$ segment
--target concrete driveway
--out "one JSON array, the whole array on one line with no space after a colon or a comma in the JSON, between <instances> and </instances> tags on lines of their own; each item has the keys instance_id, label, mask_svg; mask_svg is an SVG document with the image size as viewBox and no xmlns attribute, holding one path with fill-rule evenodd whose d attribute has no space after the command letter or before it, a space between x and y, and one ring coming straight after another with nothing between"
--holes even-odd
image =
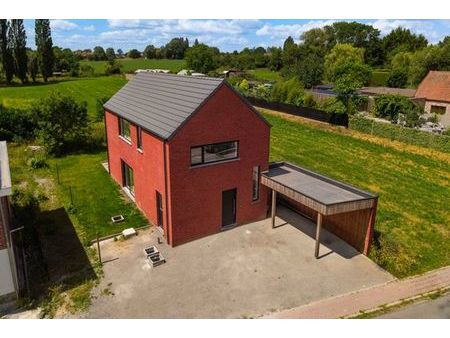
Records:
<instances>
[{"instance_id":1,"label":"concrete driveway","mask_svg":"<svg viewBox=\"0 0 450 338\"><path fill-rule=\"evenodd\" d=\"M94 292L93 304L83 317L90 318L255 318L271 312L294 307L324 298L387 282L394 278L341 240L324 230L322 234L321 259L314 259L314 224L288 209L279 207L276 229L271 229L270 219L249 224L173 248L163 244L157 245L158 231L153 229L141 231L137 237L124 241L110 241L102 243L105 276ZM167 260L165 264L151 269L143 256L143 248L155 244Z\"/></svg>"}]
</instances>

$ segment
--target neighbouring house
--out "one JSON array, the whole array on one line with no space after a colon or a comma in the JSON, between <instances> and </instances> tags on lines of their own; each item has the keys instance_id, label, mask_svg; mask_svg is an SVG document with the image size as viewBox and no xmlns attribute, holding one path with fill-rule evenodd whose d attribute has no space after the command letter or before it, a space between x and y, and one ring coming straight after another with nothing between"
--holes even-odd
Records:
<instances>
[{"instance_id":1,"label":"neighbouring house","mask_svg":"<svg viewBox=\"0 0 450 338\"><path fill-rule=\"evenodd\" d=\"M270 124L223 79L151 73L139 73L104 105L108 148L108 164L110 173L153 224L158 226L169 244L175 245L218 232L227 227L263 219L267 216L267 189L260 186L260 172L268 170Z\"/></svg>"},{"instance_id":2,"label":"neighbouring house","mask_svg":"<svg viewBox=\"0 0 450 338\"><path fill-rule=\"evenodd\" d=\"M170 245L174 246L227 229L237 225L265 219L271 209L272 223L274 227L277 200L283 201L292 208L316 222L316 247L315 256L319 258L320 228L324 227L349 243L362 253L367 254L373 235L377 201L377 196L285 162L269 165L270 125L252 106L223 79L148 73L139 73L104 104L108 154L108 166L110 174L149 219L162 233Z\"/></svg>"},{"instance_id":3,"label":"neighbouring house","mask_svg":"<svg viewBox=\"0 0 450 338\"><path fill-rule=\"evenodd\" d=\"M424 108L427 116L430 117L435 115L440 123L446 128L450 127L450 71L430 71L419 85L415 94L415 99L424 101Z\"/></svg>"},{"instance_id":4,"label":"neighbouring house","mask_svg":"<svg viewBox=\"0 0 450 338\"><path fill-rule=\"evenodd\" d=\"M237 76L244 76L245 74L245 72L241 70L237 69L227 69L229 70L225 70L221 73L226 77L224 78L229 78Z\"/></svg>"},{"instance_id":5,"label":"neighbouring house","mask_svg":"<svg viewBox=\"0 0 450 338\"><path fill-rule=\"evenodd\" d=\"M4 300L11 298L11 296L16 296L18 291L17 284L17 279L15 262L10 233L12 228L12 214L9 201L9 197L11 194L11 180L6 142L1 140L0 145L0 304Z\"/></svg>"}]
</instances>

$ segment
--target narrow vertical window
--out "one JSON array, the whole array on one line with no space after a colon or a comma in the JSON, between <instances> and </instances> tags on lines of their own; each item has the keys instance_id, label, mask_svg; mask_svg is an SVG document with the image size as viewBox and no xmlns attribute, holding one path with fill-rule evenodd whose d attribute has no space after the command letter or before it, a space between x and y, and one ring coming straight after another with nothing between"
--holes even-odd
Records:
<instances>
[{"instance_id":1,"label":"narrow vertical window","mask_svg":"<svg viewBox=\"0 0 450 338\"><path fill-rule=\"evenodd\" d=\"M252 185L253 183L252 190L252 201L257 201L259 198L260 177L260 166L255 166L253 167L252 180Z\"/></svg>"},{"instance_id":2,"label":"narrow vertical window","mask_svg":"<svg viewBox=\"0 0 450 338\"><path fill-rule=\"evenodd\" d=\"M124 187L128 190L131 195L134 195L134 176L132 168L129 166L123 161L122 162L122 183Z\"/></svg>"},{"instance_id":3,"label":"narrow vertical window","mask_svg":"<svg viewBox=\"0 0 450 338\"><path fill-rule=\"evenodd\" d=\"M131 142L130 125L129 121L126 120L122 118L119 118L119 134L125 139Z\"/></svg>"},{"instance_id":4,"label":"narrow vertical window","mask_svg":"<svg viewBox=\"0 0 450 338\"><path fill-rule=\"evenodd\" d=\"M140 150L144 149L142 147L142 128L138 126L136 127L137 135L137 148Z\"/></svg>"}]
</instances>

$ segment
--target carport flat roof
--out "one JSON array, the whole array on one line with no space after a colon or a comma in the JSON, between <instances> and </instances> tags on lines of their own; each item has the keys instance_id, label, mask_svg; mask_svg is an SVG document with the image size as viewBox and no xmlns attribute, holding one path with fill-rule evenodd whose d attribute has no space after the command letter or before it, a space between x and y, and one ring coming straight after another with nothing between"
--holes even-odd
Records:
<instances>
[{"instance_id":1,"label":"carport flat roof","mask_svg":"<svg viewBox=\"0 0 450 338\"><path fill-rule=\"evenodd\" d=\"M368 208L372 207L373 201L378 196L306 169L287 162L278 162L269 165L269 171L262 174L262 183L267 186L286 196L295 200L325 215Z\"/></svg>"}]
</instances>

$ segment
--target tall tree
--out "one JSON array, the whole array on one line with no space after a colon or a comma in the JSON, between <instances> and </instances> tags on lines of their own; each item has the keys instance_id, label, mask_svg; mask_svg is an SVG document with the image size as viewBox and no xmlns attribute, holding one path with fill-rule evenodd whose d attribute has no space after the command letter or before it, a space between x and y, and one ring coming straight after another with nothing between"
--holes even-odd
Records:
<instances>
[{"instance_id":1,"label":"tall tree","mask_svg":"<svg viewBox=\"0 0 450 338\"><path fill-rule=\"evenodd\" d=\"M35 42L37 50L37 58L40 70L45 83L48 79L52 75L55 61L53 50L53 46L51 34L50 21L49 19L35 19Z\"/></svg>"},{"instance_id":2,"label":"tall tree","mask_svg":"<svg viewBox=\"0 0 450 338\"><path fill-rule=\"evenodd\" d=\"M4 70L7 83L10 84L13 78L14 74L14 63L13 54L11 48L11 44L9 40L9 33L10 25L7 19L0 19L0 52L2 59L3 70Z\"/></svg>"},{"instance_id":3,"label":"tall tree","mask_svg":"<svg viewBox=\"0 0 450 338\"><path fill-rule=\"evenodd\" d=\"M105 52L106 56L108 60L108 61L112 61L112 60L116 59L116 55L114 49L112 48L107 48Z\"/></svg>"},{"instance_id":4,"label":"tall tree","mask_svg":"<svg viewBox=\"0 0 450 338\"><path fill-rule=\"evenodd\" d=\"M327 80L333 82L336 77L336 72L339 67L345 64L351 63L355 63L364 64L364 50L361 48L356 48L349 44L336 44L330 52L327 56L326 54L324 68L325 66L325 76Z\"/></svg>"},{"instance_id":5,"label":"tall tree","mask_svg":"<svg viewBox=\"0 0 450 338\"><path fill-rule=\"evenodd\" d=\"M421 34L417 35L413 33L408 29L398 27L383 38L382 43L384 51L387 53L387 58L389 62L393 56L399 52L414 52L424 48L428 45L427 39Z\"/></svg>"},{"instance_id":6,"label":"tall tree","mask_svg":"<svg viewBox=\"0 0 450 338\"><path fill-rule=\"evenodd\" d=\"M22 83L25 83L27 80L27 72L28 60L26 46L26 35L25 28L23 23L23 19L11 19L11 26L9 32L9 38L12 44L13 56L14 54L15 74L18 76Z\"/></svg>"}]
</instances>

